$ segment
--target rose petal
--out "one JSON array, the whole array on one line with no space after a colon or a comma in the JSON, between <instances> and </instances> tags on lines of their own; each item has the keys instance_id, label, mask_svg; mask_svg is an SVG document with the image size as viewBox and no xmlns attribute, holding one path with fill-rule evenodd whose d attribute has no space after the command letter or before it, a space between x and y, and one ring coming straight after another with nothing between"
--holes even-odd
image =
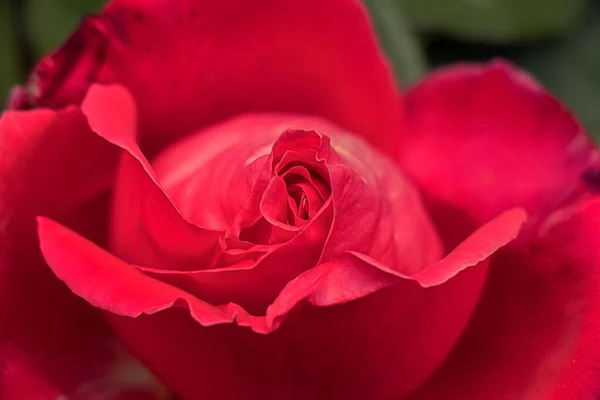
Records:
<instances>
[{"instance_id":1,"label":"rose petal","mask_svg":"<svg viewBox=\"0 0 600 400\"><path fill-rule=\"evenodd\" d=\"M295 227L291 226L287 224L288 194L285 181L281 177L275 176L270 181L264 192L259 205L260 211L263 216L270 224L293 231Z\"/></svg>"},{"instance_id":2,"label":"rose petal","mask_svg":"<svg viewBox=\"0 0 600 400\"><path fill-rule=\"evenodd\" d=\"M75 205L92 198L108 188L112 179L116 166L117 154L113 148L102 140L89 133L89 128L84 117L78 109L71 107L61 111L40 110L31 113L14 111L8 111L1 115L0 123L1 135L0 150L1 154L0 163L5 193L15 192L31 198L26 200L33 204L37 197L43 198L53 213L60 213L70 209ZM76 170L68 171L76 165Z\"/></svg>"},{"instance_id":3,"label":"rose petal","mask_svg":"<svg viewBox=\"0 0 600 400\"><path fill-rule=\"evenodd\" d=\"M40 110L28 112L7 111L0 118L0 396L4 400L31 400L68 397L82 399L98 396L108 399L148 400L160 398L160 388L149 374L125 351L94 309L76 297L52 274L39 251L36 237L35 214L53 215L73 227L73 220L85 221L88 234L102 237L103 226L91 222L102 219L106 198L98 197L110 182L116 165L117 153L113 146L91 133L83 115L76 108L68 108L60 111Z\"/></svg>"},{"instance_id":4,"label":"rose petal","mask_svg":"<svg viewBox=\"0 0 600 400\"><path fill-rule=\"evenodd\" d=\"M522 221L515 211L500 217L481 230L489 235L474 234L474 241L457 250L463 257L450 255L448 259L458 272L478 258L484 261L435 288L425 289L409 278L401 279L350 254L314 268L290 282L267 312L266 325L280 328L266 336L250 334L238 327L225 325L203 328L184 315L173 310L136 319L112 317L114 326L132 349L177 393L184 398L213 397L224 399L291 398L331 399L400 398L420 384L443 359L464 327L478 298L486 273L486 247L492 252L515 235ZM297 307L304 300L325 306L328 293L343 291L348 298L364 296L363 286L380 290L370 295L341 305L328 307ZM384 288L376 285L384 274L394 279L394 285ZM353 275L351 279L343 280L346 271ZM280 317L293 309L284 322ZM503 225L513 229L495 229ZM470 256L470 250L477 254L475 258ZM445 268L443 262L434 268Z\"/></svg>"},{"instance_id":5,"label":"rose petal","mask_svg":"<svg viewBox=\"0 0 600 400\"><path fill-rule=\"evenodd\" d=\"M513 209L507 211L481 227L460 244L442 260L433 266L422 270L412 275L411 278L417 281L422 287L428 287L440 285L460 272L462 269L456 269L456 265L461 265L463 269L475 265L483 259L485 259L512 240L516 238L522 225L526 219L526 213L521 209Z\"/></svg>"},{"instance_id":6,"label":"rose petal","mask_svg":"<svg viewBox=\"0 0 600 400\"><path fill-rule=\"evenodd\" d=\"M379 265L360 254L347 254L338 256L306 273L290 283L267 312L267 318L273 319L276 327L279 314L289 312L289 305L305 297L311 304L330 307L305 313L297 319L291 314L281 328L301 343L302 354L295 354L296 373L306 374L305 379L316 380L320 383L316 397L325 399L337 396L350 399L383 398L401 398L422 383L443 361L464 328L477 302L485 279L488 256L515 238L525 218L522 210L513 210L500 216L481 228L441 261L412 276L405 277ZM470 271L461 272L472 266L478 266ZM421 289L432 286L436 288L428 290ZM337 307L330 306L343 303Z\"/></svg>"},{"instance_id":7,"label":"rose petal","mask_svg":"<svg viewBox=\"0 0 600 400\"><path fill-rule=\"evenodd\" d=\"M98 16L86 19L65 46L41 62L33 74L30 91L34 105L56 107L81 101L90 82L120 82L132 91L139 107L140 125L145 143L156 149L163 143L201 127L243 112L256 110L297 112L322 116L363 135L384 152L392 152L398 134L400 110L391 73L378 48L363 6L357 0L330 0L325 4L320 1L270 0L259 7L245 1L235 0L214 1L202 0L169 1L113 0Z\"/></svg>"},{"instance_id":8,"label":"rose petal","mask_svg":"<svg viewBox=\"0 0 600 400\"><path fill-rule=\"evenodd\" d=\"M330 258L348 251L353 251L363 253L398 272L408 275L438 261L443 256L439 238L415 188L406 179L391 161L371 149L358 138L335 136L332 139L332 146L340 157L339 162L332 158L327 162L331 183L332 196L334 204L334 219L320 262L325 262Z\"/></svg>"},{"instance_id":9,"label":"rose petal","mask_svg":"<svg viewBox=\"0 0 600 400\"><path fill-rule=\"evenodd\" d=\"M46 218L38 217L38 233L42 252L46 260L58 278L64 281L74 293L86 299L90 304L118 315L136 317L142 314L152 314L175 307L183 307L188 309L192 317L199 323L204 326L236 321L245 326L250 326L257 331L264 332L269 330L263 319L250 316L238 305L232 304L213 306L182 290L148 276L135 267L124 262L98 246L58 223Z\"/></svg>"},{"instance_id":10,"label":"rose petal","mask_svg":"<svg viewBox=\"0 0 600 400\"><path fill-rule=\"evenodd\" d=\"M405 281L412 281L424 288L438 286L443 284L468 268L475 266L487 259L499 249L516 238L526 217L522 210L516 209L506 212L478 229L456 248L441 260L412 275L403 275L363 254L353 251L335 257L294 280L282 292L266 313L269 318L275 319L288 312L295 303L307 297L313 305L326 306L346 303L364 297L381 289ZM289 300L286 296L293 296L293 300Z\"/></svg>"},{"instance_id":11,"label":"rose petal","mask_svg":"<svg viewBox=\"0 0 600 400\"><path fill-rule=\"evenodd\" d=\"M264 316L267 308L278 295L288 282L316 264L319 258L327 231L323 227L329 226L332 214L331 202L328 202L309 225L288 242L271 248L255 262L216 269L183 272L166 270L143 268L148 274L185 290L212 304L224 304L231 302L242 305L246 310L256 315ZM249 258L246 253L243 258Z\"/></svg>"},{"instance_id":12,"label":"rose petal","mask_svg":"<svg viewBox=\"0 0 600 400\"><path fill-rule=\"evenodd\" d=\"M485 277L487 262L483 261L477 268L469 269L446 283L431 289L424 289L410 280L403 280L385 288L371 284L381 282L381 277L375 277L382 272L366 264L360 277L365 279L362 285L345 275L348 259L336 258L337 268L328 279L339 292L347 284L345 294L352 297L364 293L364 287L376 291L370 295L338 306L301 308L291 312L279 328L283 335L287 335L285 352L296 384L294 388L301 398L328 399L334 398L355 399L400 399L424 381L443 360L462 331L477 301ZM311 296L311 301L321 301L328 298ZM356 270L350 271L352 278L359 276Z\"/></svg>"},{"instance_id":13,"label":"rose petal","mask_svg":"<svg viewBox=\"0 0 600 400\"><path fill-rule=\"evenodd\" d=\"M142 313L151 314L172 307L179 298L194 303L199 302L197 320L204 325L234 321L235 314L223 314L219 307L209 305L195 296L167 284L144 275L140 270L125 263L97 246L57 223L44 218L38 218L38 230L43 254L59 278L67 283L72 290L94 305L120 315L136 317ZM340 264L334 260L315 268L325 271L327 279L320 275L316 276L318 285L314 286L312 281L306 287L306 277L300 277L287 286L267 312L267 321L256 328L270 330L273 321L287 313L300 301L310 296L319 305L331 305L349 301L368 295L374 291L393 284L399 280L413 280L423 286L439 285L465 268L476 264L485 259L494 251L514 238L523 220L522 212L516 210L507 213L483 227L442 261L412 276L404 276L373 261L368 261L371 269L382 271L383 283L369 286L370 280L366 279L361 269L353 269L349 264L340 270L335 268ZM303 254L297 246L303 247L302 235L290 243L289 252L281 251L286 247L281 246L267 256L279 261L268 260L273 264L266 271L290 274L279 266L284 259L291 266L289 254ZM202 278L218 277L220 271L205 271L172 273L144 268L142 269L164 278L180 276L187 279L193 278L197 286ZM222 270L230 275L225 282L231 285L232 281L231 274L237 272L245 273L247 267L230 271ZM362 291L351 290L352 295L348 298L347 285L356 285ZM204 290L214 290L215 281L208 280ZM343 271L344 277L331 278L332 271ZM307 249L319 249L312 243L308 243ZM363 262L369 258L358 254L359 259ZM315 300L327 295L328 301ZM238 285L234 285L228 290L239 290ZM341 292L332 285L341 284ZM223 287L217 287L216 293L222 292ZM239 307L233 305L236 313L240 312ZM351 276L356 271L361 277ZM316 273L308 271L308 277ZM233 283L241 281L233 278ZM315 262L318 252L313 256ZM253 270L255 276L261 276Z\"/></svg>"},{"instance_id":14,"label":"rose petal","mask_svg":"<svg viewBox=\"0 0 600 400\"><path fill-rule=\"evenodd\" d=\"M524 207L533 220L539 221L578 188L580 175L596 155L593 145L571 114L541 88L529 75L502 61L495 61L487 65L464 64L439 70L411 90L406 97L407 117L399 153L401 165L423 192L433 211L434 218L446 239L453 245L463 239L476 225L509 208Z\"/></svg>"},{"instance_id":15,"label":"rose petal","mask_svg":"<svg viewBox=\"0 0 600 400\"><path fill-rule=\"evenodd\" d=\"M557 211L545 224L543 233L525 247L507 248L493 258L487 285L472 321L454 352L441 369L411 400L439 398L460 400L521 398L547 400L595 399L600 393L600 357L598 339L600 335L600 297L598 289L600 281L600 245L598 231L600 223L600 201L597 197L570 208Z\"/></svg>"},{"instance_id":16,"label":"rose petal","mask_svg":"<svg viewBox=\"0 0 600 400\"><path fill-rule=\"evenodd\" d=\"M136 135L135 105L133 99L123 87L115 85L105 87L96 85L92 87L82 105L82 109L87 118L92 130L97 134L122 149L123 153L117 181L115 185L110 240L110 248L120 257L129 262L154 267L166 267L176 269L194 269L209 268L218 254L219 233L201 228L186 221L181 215L159 184L152 168L135 141Z\"/></svg>"}]
</instances>

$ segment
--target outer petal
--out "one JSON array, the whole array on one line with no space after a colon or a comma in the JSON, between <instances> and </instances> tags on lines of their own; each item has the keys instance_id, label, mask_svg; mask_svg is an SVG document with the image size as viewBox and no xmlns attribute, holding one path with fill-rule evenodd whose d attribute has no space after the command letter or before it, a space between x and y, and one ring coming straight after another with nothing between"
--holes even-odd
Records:
<instances>
[{"instance_id":1,"label":"outer petal","mask_svg":"<svg viewBox=\"0 0 600 400\"><path fill-rule=\"evenodd\" d=\"M70 293L52 273L41 256L36 239L35 214L52 215L77 230L81 226L72 221L86 219L86 235L101 240L106 197L96 198L100 191L106 188L116 164L116 154L110 146L90 132L84 117L76 108L60 111L6 112L0 119L0 398L8 400L32 400L65 397L77 400L85 400L100 397L108 399L152 399L158 396L152 378L120 346L117 340L92 308Z\"/></svg>"},{"instance_id":2,"label":"outer petal","mask_svg":"<svg viewBox=\"0 0 600 400\"><path fill-rule=\"evenodd\" d=\"M449 67L434 73L410 91L405 99L407 114L399 155L401 164L422 190L432 207L434 216L445 236L453 236L453 243L460 241L471 229L463 217L467 218L476 225L509 208L524 207L533 219L540 221L554 208L577 190L580 176L596 155L593 145L570 114L526 74L501 61L495 61L488 65L461 65Z\"/></svg>"},{"instance_id":3,"label":"outer petal","mask_svg":"<svg viewBox=\"0 0 600 400\"><path fill-rule=\"evenodd\" d=\"M548 220L539 236L526 248L507 248L493 259L489 279L475 316L455 351L439 371L411 400L421 400L442 398L450 400L503 399L511 398L538 400L591 400L600 397L600 268L600 198L596 197L581 204L557 212Z\"/></svg>"},{"instance_id":4,"label":"outer petal","mask_svg":"<svg viewBox=\"0 0 600 400\"><path fill-rule=\"evenodd\" d=\"M266 336L250 335L245 331L230 325L200 328L175 310L133 320L120 317L111 318L115 327L128 341L129 346L163 379L183 397L193 399L348 399L397 399L414 389L443 359L462 330L479 296L487 264L484 259L497 247L504 244L516 235L520 218L518 213L504 215L497 222L493 233L476 239L458 251L462 256L450 256L447 263L459 270L475 260L463 257L477 252L478 265L433 289L423 289L409 278L400 278L378 269L353 255L346 255L308 271L288 284L267 312L267 325L280 328ZM340 299L361 298L336 306L330 306ZM445 267L443 262L430 268L437 270ZM346 272L362 279L347 279ZM365 297L365 289L377 292ZM506 229L504 233L497 229L504 224ZM177 330L165 328L177 326Z\"/></svg>"},{"instance_id":5,"label":"outer petal","mask_svg":"<svg viewBox=\"0 0 600 400\"><path fill-rule=\"evenodd\" d=\"M30 90L37 94L30 100L36 105L56 107L81 101L90 82L121 82L133 92L140 109L142 133L153 146L190 131L241 112L256 111L287 111L313 114L330 119L345 128L362 134L383 151L392 151L398 133L399 111L393 79L378 48L362 5L357 0L330 0L325 3L319 0L265 0L260 3L236 0L190 0L174 1L114 0L96 17L86 20L65 46L41 62L34 72Z\"/></svg>"},{"instance_id":6,"label":"outer petal","mask_svg":"<svg viewBox=\"0 0 600 400\"><path fill-rule=\"evenodd\" d=\"M181 290L146 275L65 228L47 219L39 219L39 232L44 255L55 272L76 293L95 305L119 315L107 315L122 338L173 390L185 398L228 399L281 398L300 399L310 398L325 399L340 396L346 399L397 398L414 389L442 360L462 330L479 296L489 255L515 237L523 219L523 212L515 211L504 214L484 227L445 259L412 277L405 277L384 269L352 254L334 259L306 272L287 285L263 317L252 316L235 304L213 306ZM234 321L266 336L257 335L234 325L211 326ZM478 265L447 282L449 269L457 273L473 265ZM340 298L348 303L332 307L301 307L301 302L321 306L338 305ZM179 306L187 308L192 318L180 313ZM445 332L444 340L433 340L441 330ZM438 285L433 290L421 287ZM284 315L290 319L282 323Z\"/></svg>"},{"instance_id":7,"label":"outer petal","mask_svg":"<svg viewBox=\"0 0 600 400\"><path fill-rule=\"evenodd\" d=\"M191 315L201 324L206 326L235 321L239 313L246 314L238 305L222 306L214 306L203 301L188 293L146 275L139 269L122 261L90 241L52 220L40 217L38 223L40 246L45 258L57 276L66 283L74 293L86 299L90 304L118 315L137 317L143 314L153 314L173 307L182 305L190 310ZM256 330L264 330L263 324Z\"/></svg>"}]
</instances>

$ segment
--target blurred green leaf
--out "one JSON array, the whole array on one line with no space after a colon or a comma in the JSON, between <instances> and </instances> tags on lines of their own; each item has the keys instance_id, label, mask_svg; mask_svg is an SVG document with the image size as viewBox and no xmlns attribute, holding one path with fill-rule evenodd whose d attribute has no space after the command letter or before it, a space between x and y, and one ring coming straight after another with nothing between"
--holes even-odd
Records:
<instances>
[{"instance_id":1,"label":"blurred green leaf","mask_svg":"<svg viewBox=\"0 0 600 400\"><path fill-rule=\"evenodd\" d=\"M587 129L596 139L600 141L600 4L588 14L588 22L557 43L550 45L546 48L535 50L516 57L516 61L531 72L551 91L572 109Z\"/></svg>"},{"instance_id":2,"label":"blurred green leaf","mask_svg":"<svg viewBox=\"0 0 600 400\"><path fill-rule=\"evenodd\" d=\"M418 36L406 20L400 9L394 4L394 0L365 0L365 1L377 30L379 38L394 68L396 75L403 86L405 86L416 81L424 75L427 70L426 60L424 52Z\"/></svg>"},{"instance_id":3,"label":"blurred green leaf","mask_svg":"<svg viewBox=\"0 0 600 400\"><path fill-rule=\"evenodd\" d=\"M0 109L2 108L10 87L15 83L21 81L22 77L19 68L19 63L13 34L9 9L7 2L0 2Z\"/></svg>"},{"instance_id":4,"label":"blurred green leaf","mask_svg":"<svg viewBox=\"0 0 600 400\"><path fill-rule=\"evenodd\" d=\"M29 0L27 4L27 26L36 55L38 57L54 49L62 43L77 26L82 16L95 13L99 10L105 2L104 0Z\"/></svg>"},{"instance_id":5,"label":"blurred green leaf","mask_svg":"<svg viewBox=\"0 0 600 400\"><path fill-rule=\"evenodd\" d=\"M459 38L479 41L502 42L510 42L534 39L554 34L574 24L582 14L590 0L396 0L397 4L403 8L408 18L418 27L423 30L446 34Z\"/></svg>"}]
</instances>

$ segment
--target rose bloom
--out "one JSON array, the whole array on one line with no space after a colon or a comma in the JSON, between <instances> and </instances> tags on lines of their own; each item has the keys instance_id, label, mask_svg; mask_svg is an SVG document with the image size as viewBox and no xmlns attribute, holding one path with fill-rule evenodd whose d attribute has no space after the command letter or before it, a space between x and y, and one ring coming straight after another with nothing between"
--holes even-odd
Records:
<instances>
[{"instance_id":1,"label":"rose bloom","mask_svg":"<svg viewBox=\"0 0 600 400\"><path fill-rule=\"evenodd\" d=\"M0 123L0 396L1 400L160 399L226 399L591 400L600 395L600 180L596 149L572 115L525 73L503 61L449 66L433 73L401 96L379 49L363 7L356 0L144 0L113 0L97 15L86 19L63 46L39 62L26 85L14 89Z\"/></svg>"}]
</instances>

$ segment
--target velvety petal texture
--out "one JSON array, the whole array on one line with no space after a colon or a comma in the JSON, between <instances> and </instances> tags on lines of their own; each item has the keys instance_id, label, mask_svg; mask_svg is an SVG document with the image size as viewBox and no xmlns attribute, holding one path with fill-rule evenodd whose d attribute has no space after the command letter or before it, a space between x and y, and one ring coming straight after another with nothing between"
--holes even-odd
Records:
<instances>
[{"instance_id":1,"label":"velvety petal texture","mask_svg":"<svg viewBox=\"0 0 600 400\"><path fill-rule=\"evenodd\" d=\"M117 146L121 151L120 167L117 172L118 182L113 188L118 204L113 207L112 218L110 225L110 244L124 258L131 261L128 252L134 251L145 256L143 261L137 261L152 267L162 262L170 261L174 269L186 268L178 263L189 263L193 260L210 263L211 258L215 257L220 235L216 232L203 229L184 220L158 183L151 166L139 148L136 141L136 117L132 98L122 87L114 86L109 88L93 87L82 105L82 111L88 119L91 129L107 141Z\"/></svg>"},{"instance_id":2,"label":"velvety petal texture","mask_svg":"<svg viewBox=\"0 0 600 400\"><path fill-rule=\"evenodd\" d=\"M600 199L594 197L574 206L555 212L547 221L537 236L525 248L507 248L494 257L489 277L489 282L472 321L457 347L444 365L411 400L420 400L442 398L451 400L500 399L551 399L555 400L596 399L600 394L600 342L600 297L598 289L600 277L600 247L598 229L600 222Z\"/></svg>"},{"instance_id":3,"label":"velvety petal texture","mask_svg":"<svg viewBox=\"0 0 600 400\"><path fill-rule=\"evenodd\" d=\"M39 218L38 227L42 252L53 271L78 295L94 305L111 313L106 315L125 343L173 390L185 398L329 398L343 394L348 399L402 397L416 388L440 365L463 330L478 299L486 275L489 256L516 237L526 215L519 208L505 213L483 226L443 259L438 238L415 190L389 159L369 148L365 141L321 119L274 114L247 115L202 131L168 149L156 159L159 174L140 152L133 139L136 112L131 95L120 86L92 87L82 106L95 133L124 150L113 198L112 234L107 250L48 218ZM203 249L208 236L188 236L196 231L217 235L217 248L205 255L182 253L176 249ZM244 343L218 356L224 361L215 366L205 349L225 346L224 337ZM208 205L209 219L178 211L178 206L189 211L196 198ZM257 373L281 378L275 385L254 377ZM201 193L195 183L205 182L216 190ZM160 219L142 218L149 206ZM206 379L198 386L196 375L185 372L191 368ZM173 332L168 335L159 327L167 321ZM204 220L214 224L212 232L199 225ZM155 252L166 243L170 252ZM445 338L433 340L441 330ZM113 115L103 112L113 105ZM210 172L227 171L222 177ZM448 309L447 296L454 298ZM233 174L221 162L236 170ZM235 139L221 142L222 136ZM391 379L400 373L403 380Z\"/></svg>"},{"instance_id":4,"label":"velvety petal texture","mask_svg":"<svg viewBox=\"0 0 600 400\"><path fill-rule=\"evenodd\" d=\"M467 64L447 67L435 72L409 91L405 99L406 115L402 139L399 143L399 160L403 168L425 195L442 234L454 243L462 240L472 227L512 207L524 207L530 215L530 220L539 223L554 209L569 200L580 191L580 175L598 159L595 147L571 114L544 90L528 75L503 61L495 61L485 65Z\"/></svg>"},{"instance_id":5,"label":"velvety petal texture","mask_svg":"<svg viewBox=\"0 0 600 400\"><path fill-rule=\"evenodd\" d=\"M65 397L84 400L96 398L141 400L158 398L163 392L146 370L126 352L94 309L74 296L49 270L38 249L35 221L35 215L48 215L95 240L102 241L108 198L100 194L109 186L118 156L110 145L92 133L80 111L73 107L59 111L41 110L29 112L7 111L0 119L0 398L8 400L32 400Z\"/></svg>"},{"instance_id":6,"label":"velvety petal texture","mask_svg":"<svg viewBox=\"0 0 600 400\"><path fill-rule=\"evenodd\" d=\"M286 0L269 0L258 3L242 0L183 0L179 1L113 0L96 16L86 19L65 45L42 61L35 70L25 91L30 95L13 99L13 104L57 107L81 102L91 82L122 82L134 95L140 111L140 127L146 144L153 149L190 131L242 112L255 111L284 111L319 115L362 135L383 151L392 154L399 131L400 110L391 73L379 50L362 4L355 0L306 1Z\"/></svg>"},{"instance_id":7,"label":"velvety petal texture","mask_svg":"<svg viewBox=\"0 0 600 400\"><path fill-rule=\"evenodd\" d=\"M529 76L504 62L496 61L486 65L462 65L441 69L411 90L406 99L406 140L400 145L400 162L424 194L437 226L448 246L460 241L474 224L515 205L522 205L532 216L516 242L492 255L487 282L474 315L460 341L442 367L410 399L446 398L451 399L594 399L599 395L598 352L599 348L598 299L598 276L597 232L597 178L597 149L572 116Z\"/></svg>"}]
</instances>

